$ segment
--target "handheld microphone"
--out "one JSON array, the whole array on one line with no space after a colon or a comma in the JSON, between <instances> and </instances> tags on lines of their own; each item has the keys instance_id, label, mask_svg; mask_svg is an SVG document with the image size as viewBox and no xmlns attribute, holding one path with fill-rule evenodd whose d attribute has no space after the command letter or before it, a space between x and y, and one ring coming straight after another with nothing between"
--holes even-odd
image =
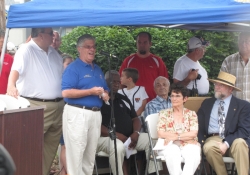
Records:
<instances>
[{"instance_id":1,"label":"handheld microphone","mask_svg":"<svg viewBox=\"0 0 250 175\"><path fill-rule=\"evenodd\" d=\"M102 55L104 55L110 57L117 58L117 56L115 55L111 55L113 54L103 51L98 52Z\"/></svg>"}]
</instances>

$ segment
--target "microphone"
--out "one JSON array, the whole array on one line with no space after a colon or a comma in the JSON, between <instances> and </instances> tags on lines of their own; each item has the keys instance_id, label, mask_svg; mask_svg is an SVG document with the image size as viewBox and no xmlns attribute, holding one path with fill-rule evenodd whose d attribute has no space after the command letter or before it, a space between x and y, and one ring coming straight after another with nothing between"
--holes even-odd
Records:
<instances>
[{"instance_id":1,"label":"microphone","mask_svg":"<svg viewBox=\"0 0 250 175\"><path fill-rule=\"evenodd\" d=\"M113 54L103 51L98 52L102 55L104 55L110 57L117 58L117 56L115 55L111 55Z\"/></svg>"}]
</instances>

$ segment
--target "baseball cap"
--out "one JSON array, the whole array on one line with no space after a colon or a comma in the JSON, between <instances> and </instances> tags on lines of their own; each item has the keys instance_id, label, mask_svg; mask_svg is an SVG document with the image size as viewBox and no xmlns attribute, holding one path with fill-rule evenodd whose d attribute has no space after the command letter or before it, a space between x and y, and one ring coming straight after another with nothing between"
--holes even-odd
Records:
<instances>
[{"instance_id":1,"label":"baseball cap","mask_svg":"<svg viewBox=\"0 0 250 175\"><path fill-rule=\"evenodd\" d=\"M198 48L202 46L209 46L210 42L209 44L209 41L204 40L201 36L193 36L195 37L190 38L188 42L188 50L194 49Z\"/></svg>"},{"instance_id":2,"label":"baseball cap","mask_svg":"<svg viewBox=\"0 0 250 175\"><path fill-rule=\"evenodd\" d=\"M14 55L16 51L16 47L15 46L12 42L8 42L7 45L7 50L10 55Z\"/></svg>"},{"instance_id":3,"label":"baseball cap","mask_svg":"<svg viewBox=\"0 0 250 175\"><path fill-rule=\"evenodd\" d=\"M10 51L15 51L16 50L15 46L12 42L8 42L7 45L7 50Z\"/></svg>"}]
</instances>

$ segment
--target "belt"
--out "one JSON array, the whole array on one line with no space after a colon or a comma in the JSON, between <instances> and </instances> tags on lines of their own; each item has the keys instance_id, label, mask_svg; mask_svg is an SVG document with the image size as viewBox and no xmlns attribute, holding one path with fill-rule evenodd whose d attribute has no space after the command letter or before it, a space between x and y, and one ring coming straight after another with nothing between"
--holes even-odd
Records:
<instances>
[{"instance_id":1,"label":"belt","mask_svg":"<svg viewBox=\"0 0 250 175\"><path fill-rule=\"evenodd\" d=\"M45 102L58 102L64 99L62 98L48 99L44 99L34 98L22 96L20 97L24 97L24 98L36 101Z\"/></svg>"},{"instance_id":2,"label":"belt","mask_svg":"<svg viewBox=\"0 0 250 175\"><path fill-rule=\"evenodd\" d=\"M70 106L73 106L79 108L90 110L95 111L100 111L100 108L96 107L88 107L79 105L71 104L70 104L66 103Z\"/></svg>"},{"instance_id":3,"label":"belt","mask_svg":"<svg viewBox=\"0 0 250 175\"><path fill-rule=\"evenodd\" d=\"M218 136L220 134L218 133L212 133L207 136L209 137L214 136Z\"/></svg>"}]
</instances>

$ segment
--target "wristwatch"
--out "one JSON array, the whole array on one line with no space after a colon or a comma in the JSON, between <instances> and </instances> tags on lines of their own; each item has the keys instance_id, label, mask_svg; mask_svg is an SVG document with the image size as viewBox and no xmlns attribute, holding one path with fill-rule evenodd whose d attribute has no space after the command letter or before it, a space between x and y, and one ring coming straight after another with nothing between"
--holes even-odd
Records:
<instances>
[{"instance_id":1,"label":"wristwatch","mask_svg":"<svg viewBox=\"0 0 250 175\"><path fill-rule=\"evenodd\" d=\"M137 135L140 135L140 132L138 131L133 131L139 134Z\"/></svg>"}]
</instances>

